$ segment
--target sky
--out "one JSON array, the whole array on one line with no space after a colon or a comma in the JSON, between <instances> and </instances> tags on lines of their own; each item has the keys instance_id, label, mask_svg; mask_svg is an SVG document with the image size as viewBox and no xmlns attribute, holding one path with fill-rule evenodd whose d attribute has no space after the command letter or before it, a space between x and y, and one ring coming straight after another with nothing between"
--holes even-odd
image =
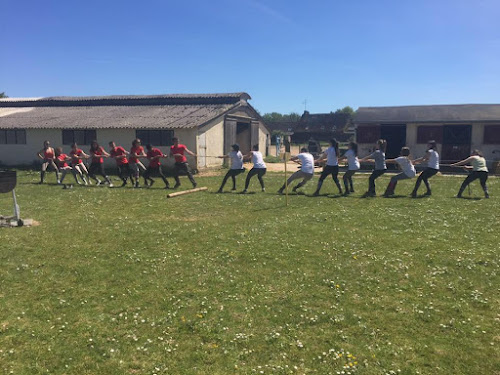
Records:
<instances>
[{"instance_id":1,"label":"sky","mask_svg":"<svg viewBox=\"0 0 500 375\"><path fill-rule=\"evenodd\" d=\"M301 113L306 109L312 113L330 112L343 107L479 103L500 103L500 2L496 0L301 0L162 0L122 1L100 0L73 1L1 0L0 5L0 91L11 97L133 95L184 93L248 92L252 97L251 104L261 112Z\"/></svg>"}]
</instances>

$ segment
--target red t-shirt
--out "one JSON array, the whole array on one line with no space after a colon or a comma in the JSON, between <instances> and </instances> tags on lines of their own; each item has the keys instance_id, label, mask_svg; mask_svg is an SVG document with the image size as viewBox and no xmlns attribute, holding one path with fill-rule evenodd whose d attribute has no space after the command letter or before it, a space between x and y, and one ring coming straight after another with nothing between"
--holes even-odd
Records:
<instances>
[{"instance_id":1,"label":"red t-shirt","mask_svg":"<svg viewBox=\"0 0 500 375\"><path fill-rule=\"evenodd\" d=\"M154 148L147 152L147 156L148 158L152 158L158 156L162 156L163 154L158 148ZM158 159L152 160L150 160L149 166L155 168L160 166L161 165L159 157Z\"/></svg>"},{"instance_id":2,"label":"red t-shirt","mask_svg":"<svg viewBox=\"0 0 500 375\"><path fill-rule=\"evenodd\" d=\"M175 160L176 162L180 162L182 163L187 161L187 159L184 155L185 150L187 149L185 145L179 143L177 147L173 145L170 148L171 155L172 154L180 154L180 156L175 156Z\"/></svg>"},{"instance_id":3,"label":"red t-shirt","mask_svg":"<svg viewBox=\"0 0 500 375\"><path fill-rule=\"evenodd\" d=\"M132 155L141 154L144 152L144 148L141 146L137 146L139 147L132 147L130 153L131 154L130 159L130 163L136 163L140 160L136 157L132 156Z\"/></svg>"},{"instance_id":4,"label":"red t-shirt","mask_svg":"<svg viewBox=\"0 0 500 375\"><path fill-rule=\"evenodd\" d=\"M56 159L57 164L59 168L69 167L66 161L66 160L68 156L65 154L60 154Z\"/></svg>"},{"instance_id":5,"label":"red t-shirt","mask_svg":"<svg viewBox=\"0 0 500 375\"><path fill-rule=\"evenodd\" d=\"M44 159L46 160L50 160L54 159L54 150L51 148L47 148L49 149L44 150Z\"/></svg>"},{"instance_id":6,"label":"red t-shirt","mask_svg":"<svg viewBox=\"0 0 500 375\"><path fill-rule=\"evenodd\" d=\"M103 156L102 158L103 152L104 151L101 145L97 150L91 150L90 152L92 155L92 163L98 163L102 164L103 162Z\"/></svg>"},{"instance_id":7,"label":"red t-shirt","mask_svg":"<svg viewBox=\"0 0 500 375\"><path fill-rule=\"evenodd\" d=\"M126 155L124 148L120 146L119 146L110 151L110 156L113 157L119 156ZM117 165L121 165L128 164L128 161L126 157L122 157L124 158L117 158L116 161Z\"/></svg>"},{"instance_id":8,"label":"red t-shirt","mask_svg":"<svg viewBox=\"0 0 500 375\"><path fill-rule=\"evenodd\" d=\"M78 149L75 151L72 150L69 155L72 157L72 162L71 160L72 165L77 165L83 162L81 158L77 158L81 156L83 152L81 149Z\"/></svg>"}]
</instances>

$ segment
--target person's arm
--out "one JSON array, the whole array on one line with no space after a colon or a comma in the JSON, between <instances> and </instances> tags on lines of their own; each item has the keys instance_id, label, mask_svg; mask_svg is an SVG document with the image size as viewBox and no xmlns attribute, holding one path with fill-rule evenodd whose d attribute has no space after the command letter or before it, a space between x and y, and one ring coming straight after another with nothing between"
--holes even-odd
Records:
<instances>
[{"instance_id":1,"label":"person's arm","mask_svg":"<svg viewBox=\"0 0 500 375\"><path fill-rule=\"evenodd\" d=\"M396 159L387 159L385 160L386 164L397 164L397 163Z\"/></svg>"},{"instance_id":2,"label":"person's arm","mask_svg":"<svg viewBox=\"0 0 500 375\"><path fill-rule=\"evenodd\" d=\"M245 161L249 161L252 157L253 153L253 151L249 151L246 155L243 156L243 160Z\"/></svg>"},{"instance_id":3,"label":"person's arm","mask_svg":"<svg viewBox=\"0 0 500 375\"><path fill-rule=\"evenodd\" d=\"M429 160L430 156L430 152L428 150L425 155L423 157L419 158L413 160L413 164L419 164Z\"/></svg>"},{"instance_id":4,"label":"person's arm","mask_svg":"<svg viewBox=\"0 0 500 375\"><path fill-rule=\"evenodd\" d=\"M44 158L43 154L45 150L43 149L41 150L37 153L37 154L40 159L44 159Z\"/></svg>"},{"instance_id":5,"label":"person's arm","mask_svg":"<svg viewBox=\"0 0 500 375\"><path fill-rule=\"evenodd\" d=\"M361 163L362 162L374 162L373 156L374 158L374 153L372 153L368 155L363 158L357 160Z\"/></svg>"},{"instance_id":6,"label":"person's arm","mask_svg":"<svg viewBox=\"0 0 500 375\"><path fill-rule=\"evenodd\" d=\"M290 158L290 161L292 161L299 164L301 163L299 158L298 156L294 156Z\"/></svg>"},{"instance_id":7,"label":"person's arm","mask_svg":"<svg viewBox=\"0 0 500 375\"><path fill-rule=\"evenodd\" d=\"M189 149L186 148L184 149L186 153L192 156L197 156L196 154L189 150Z\"/></svg>"},{"instance_id":8,"label":"person's arm","mask_svg":"<svg viewBox=\"0 0 500 375\"><path fill-rule=\"evenodd\" d=\"M228 155L222 155L224 156L219 156L216 158L227 159L225 158L230 158L230 156Z\"/></svg>"},{"instance_id":9,"label":"person's arm","mask_svg":"<svg viewBox=\"0 0 500 375\"><path fill-rule=\"evenodd\" d=\"M450 165L451 167L460 166L467 164L469 164L473 159L472 157L468 157L468 158L458 162L451 164Z\"/></svg>"},{"instance_id":10,"label":"person's arm","mask_svg":"<svg viewBox=\"0 0 500 375\"><path fill-rule=\"evenodd\" d=\"M80 156L86 159L88 159L90 156L83 151L80 153Z\"/></svg>"},{"instance_id":11,"label":"person's arm","mask_svg":"<svg viewBox=\"0 0 500 375\"><path fill-rule=\"evenodd\" d=\"M109 158L110 156L110 154L108 152L103 149L101 149L102 154L101 156Z\"/></svg>"}]
</instances>

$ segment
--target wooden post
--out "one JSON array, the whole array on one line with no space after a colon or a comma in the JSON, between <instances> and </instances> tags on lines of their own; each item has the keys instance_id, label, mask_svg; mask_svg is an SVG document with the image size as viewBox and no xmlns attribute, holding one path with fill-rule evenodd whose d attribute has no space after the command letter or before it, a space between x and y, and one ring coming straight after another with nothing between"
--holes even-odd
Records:
<instances>
[{"instance_id":1,"label":"wooden post","mask_svg":"<svg viewBox=\"0 0 500 375\"><path fill-rule=\"evenodd\" d=\"M177 192L171 193L167 195L167 198L171 198L183 195L201 191L204 191L208 189L207 187L199 187L201 188L196 188L188 190Z\"/></svg>"}]
</instances>

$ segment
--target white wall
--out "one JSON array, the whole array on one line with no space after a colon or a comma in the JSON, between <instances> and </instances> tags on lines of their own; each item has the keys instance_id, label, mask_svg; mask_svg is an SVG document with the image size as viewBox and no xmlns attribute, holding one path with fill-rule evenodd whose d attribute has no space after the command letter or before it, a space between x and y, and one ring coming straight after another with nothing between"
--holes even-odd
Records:
<instances>
[{"instance_id":1,"label":"white wall","mask_svg":"<svg viewBox=\"0 0 500 375\"><path fill-rule=\"evenodd\" d=\"M204 127L200 130L199 139L199 145L198 154L206 156L203 158L198 158L198 167L208 167L221 166L224 160L213 157L223 155L224 155L224 119L223 117L216 120L215 122ZM204 137L205 147L206 148L202 149L203 144L201 138Z\"/></svg>"},{"instance_id":2,"label":"white wall","mask_svg":"<svg viewBox=\"0 0 500 375\"><path fill-rule=\"evenodd\" d=\"M0 163L11 166L31 165L35 162L41 162L36 154L43 148L43 142L48 139L53 147L63 147L64 153L69 153L71 146L62 144L62 129L26 129L26 144L0 145ZM136 137L135 129L98 129L96 133L98 142L107 150L109 150L108 141L113 141L118 145L123 147L128 151L130 150L132 141ZM185 144L191 151L196 152L197 148L197 128L191 128L189 129L179 129L174 131L174 135L178 137L181 143ZM111 167L116 165L114 160L105 159L105 167ZM91 145L78 145L88 154ZM187 155L189 164L195 166L195 158ZM168 146L159 147L164 153L168 154L170 150ZM173 160L167 159L162 163L165 165L174 164Z\"/></svg>"}]
</instances>

